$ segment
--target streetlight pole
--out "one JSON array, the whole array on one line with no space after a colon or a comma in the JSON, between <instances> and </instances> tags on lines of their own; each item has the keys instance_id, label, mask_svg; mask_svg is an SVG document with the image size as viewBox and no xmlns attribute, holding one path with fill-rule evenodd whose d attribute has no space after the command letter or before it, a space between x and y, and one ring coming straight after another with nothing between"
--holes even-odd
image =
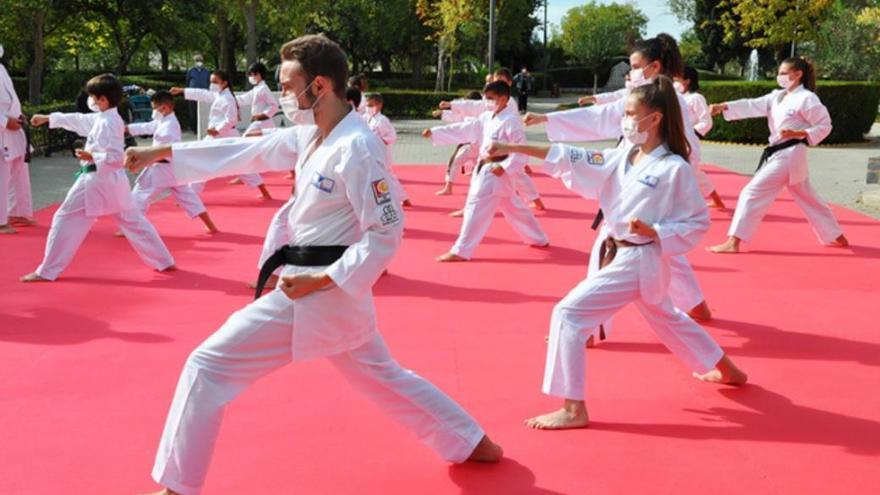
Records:
<instances>
[{"instance_id":1,"label":"streetlight pole","mask_svg":"<svg viewBox=\"0 0 880 495\"><path fill-rule=\"evenodd\" d=\"M544 52L542 57L543 87L545 91L548 89L547 83L548 79L548 75L547 73L549 60L548 39L548 25L547 16L549 0L545 0L544 3L543 35L543 46Z\"/></svg>"},{"instance_id":2,"label":"streetlight pole","mask_svg":"<svg viewBox=\"0 0 880 495\"><path fill-rule=\"evenodd\" d=\"M494 70L495 54L495 0L490 0L489 5L489 36L488 59L488 69L490 73Z\"/></svg>"}]
</instances>

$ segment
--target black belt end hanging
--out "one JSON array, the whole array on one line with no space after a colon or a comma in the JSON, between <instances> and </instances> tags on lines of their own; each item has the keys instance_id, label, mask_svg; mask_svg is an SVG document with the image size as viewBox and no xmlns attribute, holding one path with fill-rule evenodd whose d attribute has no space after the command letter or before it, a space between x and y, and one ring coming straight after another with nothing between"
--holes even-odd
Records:
<instances>
[{"instance_id":1,"label":"black belt end hanging","mask_svg":"<svg viewBox=\"0 0 880 495\"><path fill-rule=\"evenodd\" d=\"M255 290L254 301L261 296L267 282L275 270L284 265L309 266L325 266L330 265L342 257L348 246L283 246L270 256L263 264L260 270Z\"/></svg>"}]
</instances>

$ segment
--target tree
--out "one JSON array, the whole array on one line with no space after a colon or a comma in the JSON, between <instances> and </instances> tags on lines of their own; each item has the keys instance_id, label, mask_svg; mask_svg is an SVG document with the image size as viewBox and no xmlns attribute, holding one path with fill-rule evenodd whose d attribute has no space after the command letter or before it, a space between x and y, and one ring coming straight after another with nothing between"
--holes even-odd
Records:
<instances>
[{"instance_id":1,"label":"tree","mask_svg":"<svg viewBox=\"0 0 880 495\"><path fill-rule=\"evenodd\" d=\"M614 57L625 54L629 46L644 33L647 19L641 11L629 4L622 5L618 4L600 5L594 1L582 6L569 9L563 18L561 24L561 44L564 50L579 62L590 68L594 75L593 88L594 93L598 87L598 69Z\"/></svg>"},{"instance_id":2,"label":"tree","mask_svg":"<svg viewBox=\"0 0 880 495\"><path fill-rule=\"evenodd\" d=\"M461 32L469 25L473 26L479 16L478 4L469 0L418 0L416 11L425 26L433 30L432 38L436 41L438 54L435 90L439 91L443 90L446 77L445 68L446 58L450 59L450 71L447 89L451 86L452 74L451 62L459 46Z\"/></svg>"},{"instance_id":3,"label":"tree","mask_svg":"<svg viewBox=\"0 0 880 495\"><path fill-rule=\"evenodd\" d=\"M880 19L871 19L875 12L880 13L880 7L866 6L860 10L850 2L838 0L833 7L830 15L820 28L816 42L805 49L813 58L821 76L847 80L862 80L876 78L880 75L877 68L880 64L880 50L878 46L880 35Z\"/></svg>"},{"instance_id":4,"label":"tree","mask_svg":"<svg viewBox=\"0 0 880 495\"><path fill-rule=\"evenodd\" d=\"M730 8L722 13L720 21L725 33L725 41L729 41L742 37L746 39L746 46L754 48L770 47L792 43L792 51L796 42L813 41L817 39L821 23L830 13L834 0L725 0L719 4Z\"/></svg>"},{"instance_id":5,"label":"tree","mask_svg":"<svg viewBox=\"0 0 880 495\"><path fill-rule=\"evenodd\" d=\"M157 22L161 17L161 9L169 0L152 1L146 2L142 0L70 0L66 2L79 10L85 18L91 17L102 20L113 41L112 46L116 49L117 55L115 70L116 74L125 74L133 57L138 51L147 35L158 27Z\"/></svg>"}]
</instances>

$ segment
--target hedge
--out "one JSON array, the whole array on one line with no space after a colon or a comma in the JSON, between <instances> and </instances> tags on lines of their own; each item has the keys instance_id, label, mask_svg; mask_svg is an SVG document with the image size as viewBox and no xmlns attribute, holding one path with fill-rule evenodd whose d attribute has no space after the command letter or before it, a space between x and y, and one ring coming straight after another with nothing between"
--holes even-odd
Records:
<instances>
[{"instance_id":1,"label":"hedge","mask_svg":"<svg viewBox=\"0 0 880 495\"><path fill-rule=\"evenodd\" d=\"M383 113L391 117L400 118L430 118L432 111L436 109L439 102L443 100L450 100L462 97L467 91L455 92L438 92L407 90L390 90L386 91L380 91L384 100L384 109Z\"/></svg>"}]
</instances>

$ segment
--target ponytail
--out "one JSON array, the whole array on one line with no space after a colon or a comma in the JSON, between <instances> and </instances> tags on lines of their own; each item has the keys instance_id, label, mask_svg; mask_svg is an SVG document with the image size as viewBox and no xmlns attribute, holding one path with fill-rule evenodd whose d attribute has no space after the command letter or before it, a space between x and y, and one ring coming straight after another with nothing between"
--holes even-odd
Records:
<instances>
[{"instance_id":1,"label":"ponytail","mask_svg":"<svg viewBox=\"0 0 880 495\"><path fill-rule=\"evenodd\" d=\"M631 53L638 53L645 57L649 63L659 60L662 67L662 74L670 78L681 77L683 73L684 65L677 43L673 37L664 33L662 33L653 38L637 41Z\"/></svg>"},{"instance_id":2,"label":"ponytail","mask_svg":"<svg viewBox=\"0 0 880 495\"><path fill-rule=\"evenodd\" d=\"M657 111L664 115L660 125L661 137L672 152L682 157L685 161L689 161L691 149L686 137L682 114L678 96L671 79L661 74L654 83L635 88L631 93L640 103L645 105L652 110Z\"/></svg>"},{"instance_id":3,"label":"ponytail","mask_svg":"<svg viewBox=\"0 0 880 495\"><path fill-rule=\"evenodd\" d=\"M240 121L241 120L240 107L235 95L234 91L232 87L231 80L229 74L225 71L217 69L219 70L213 70L212 74L218 77L223 81L227 83L227 88L230 92L236 105L237 113L237 120Z\"/></svg>"},{"instance_id":4,"label":"ponytail","mask_svg":"<svg viewBox=\"0 0 880 495\"><path fill-rule=\"evenodd\" d=\"M804 87L814 93L816 89L816 78L815 69L811 62L802 57L791 57L783 60L782 64L788 65L794 69L802 72L801 83Z\"/></svg>"}]
</instances>

